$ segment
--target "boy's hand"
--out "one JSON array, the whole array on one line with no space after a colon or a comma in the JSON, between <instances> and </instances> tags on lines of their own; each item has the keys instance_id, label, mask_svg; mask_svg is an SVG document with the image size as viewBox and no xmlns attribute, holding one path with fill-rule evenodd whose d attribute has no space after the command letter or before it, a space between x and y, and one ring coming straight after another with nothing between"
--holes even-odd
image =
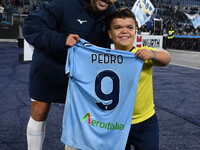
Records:
<instances>
[{"instance_id":1,"label":"boy's hand","mask_svg":"<svg viewBox=\"0 0 200 150\"><path fill-rule=\"evenodd\" d=\"M72 46L77 43L80 39L79 35L75 34L71 34L67 37L66 41L65 45L66 43L66 46Z\"/></svg>"},{"instance_id":2,"label":"boy's hand","mask_svg":"<svg viewBox=\"0 0 200 150\"><path fill-rule=\"evenodd\" d=\"M135 53L135 57L136 56L143 60L143 61L151 59L154 59L155 55L151 50L145 49L140 49Z\"/></svg>"}]
</instances>

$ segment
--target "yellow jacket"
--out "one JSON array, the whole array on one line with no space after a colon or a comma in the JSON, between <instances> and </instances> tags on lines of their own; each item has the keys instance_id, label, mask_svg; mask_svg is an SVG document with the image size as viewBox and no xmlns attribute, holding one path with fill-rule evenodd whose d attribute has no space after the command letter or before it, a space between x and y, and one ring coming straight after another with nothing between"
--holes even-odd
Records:
<instances>
[{"instance_id":1,"label":"yellow jacket","mask_svg":"<svg viewBox=\"0 0 200 150\"><path fill-rule=\"evenodd\" d=\"M140 75L137 91L135 102L134 110L132 118L132 124L134 124L142 122L146 120L155 114L154 104L153 91L153 83L152 79L153 71L153 66L157 65L156 64L154 60L145 60L143 66L142 71ZM143 48L151 50L156 50L156 49L149 47L145 46L147 47L141 47ZM133 52L137 52L140 48L135 48L131 51Z\"/></svg>"},{"instance_id":2,"label":"yellow jacket","mask_svg":"<svg viewBox=\"0 0 200 150\"><path fill-rule=\"evenodd\" d=\"M173 39L174 37L174 33L175 31L174 30L170 30L169 32L168 30L168 39Z\"/></svg>"}]
</instances>

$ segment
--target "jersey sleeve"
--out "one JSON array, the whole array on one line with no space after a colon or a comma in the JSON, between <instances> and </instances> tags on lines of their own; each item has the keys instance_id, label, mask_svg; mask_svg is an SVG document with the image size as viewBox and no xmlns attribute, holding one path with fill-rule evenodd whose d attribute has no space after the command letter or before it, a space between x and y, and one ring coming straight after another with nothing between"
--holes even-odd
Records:
<instances>
[{"instance_id":1,"label":"jersey sleeve","mask_svg":"<svg viewBox=\"0 0 200 150\"><path fill-rule=\"evenodd\" d=\"M74 73L74 69L75 71L74 66L75 68L74 61L74 47L70 47L68 50L68 53L66 61L65 69L65 73L70 77L72 77Z\"/></svg>"}]
</instances>

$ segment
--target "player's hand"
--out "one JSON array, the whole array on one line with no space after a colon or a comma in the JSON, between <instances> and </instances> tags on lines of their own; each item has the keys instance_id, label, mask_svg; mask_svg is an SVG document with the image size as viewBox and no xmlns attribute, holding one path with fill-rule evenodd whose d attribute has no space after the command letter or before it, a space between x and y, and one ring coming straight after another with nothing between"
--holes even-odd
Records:
<instances>
[{"instance_id":1,"label":"player's hand","mask_svg":"<svg viewBox=\"0 0 200 150\"><path fill-rule=\"evenodd\" d=\"M75 34L71 34L67 37L66 42L66 46L72 46L77 43L80 39L79 35Z\"/></svg>"},{"instance_id":2,"label":"player's hand","mask_svg":"<svg viewBox=\"0 0 200 150\"><path fill-rule=\"evenodd\" d=\"M135 57L136 56L143 60L144 61L150 59L154 59L155 55L151 50L145 49L140 49L135 53Z\"/></svg>"}]
</instances>

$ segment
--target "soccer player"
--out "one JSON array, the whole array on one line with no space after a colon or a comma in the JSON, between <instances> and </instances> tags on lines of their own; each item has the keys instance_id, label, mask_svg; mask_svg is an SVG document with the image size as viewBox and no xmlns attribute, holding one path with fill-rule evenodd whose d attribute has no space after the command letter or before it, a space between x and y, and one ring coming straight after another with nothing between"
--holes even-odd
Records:
<instances>
[{"instance_id":1,"label":"soccer player","mask_svg":"<svg viewBox=\"0 0 200 150\"><path fill-rule=\"evenodd\" d=\"M159 132L158 121L155 113L154 104L153 92L152 75L152 66L164 66L169 63L171 58L169 53L164 50L157 50L153 48L149 47L144 47L140 48L136 47L132 47L136 36L136 19L134 13L130 9L126 8L120 8L113 13L110 18L108 24L109 28L108 32L110 38L114 41L115 49L133 52L135 52L135 55L144 61L143 68L140 77L136 96L133 116L132 117L132 123L126 147L126 150L130 150L131 145L135 147L135 150L159 150Z\"/></svg>"},{"instance_id":2,"label":"soccer player","mask_svg":"<svg viewBox=\"0 0 200 150\"><path fill-rule=\"evenodd\" d=\"M50 0L50 1L42 3L36 11L32 12L26 19L23 24L23 36L29 43L35 47L30 68L29 85L29 94L32 102L31 107L31 116L28 122L27 129L27 136L28 150L41 150L45 136L46 120L50 109L51 103L65 103L68 79L65 73L65 65L68 47L73 45L78 41L80 37L85 39L93 44L100 46L107 47L110 45L106 29L105 21L115 9L113 3L117 0Z\"/></svg>"}]
</instances>

